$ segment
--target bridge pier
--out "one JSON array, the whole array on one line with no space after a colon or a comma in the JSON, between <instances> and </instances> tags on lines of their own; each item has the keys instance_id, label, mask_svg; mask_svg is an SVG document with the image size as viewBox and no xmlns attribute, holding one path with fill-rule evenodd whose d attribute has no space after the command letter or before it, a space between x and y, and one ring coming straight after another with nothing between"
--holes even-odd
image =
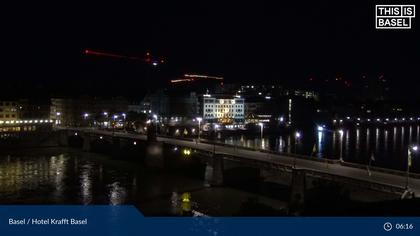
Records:
<instances>
[{"instance_id":1,"label":"bridge pier","mask_svg":"<svg viewBox=\"0 0 420 236\"><path fill-rule=\"evenodd\" d=\"M157 132L156 128L157 130L156 124L152 123L148 125L147 130L147 141L150 142L156 142L157 140L156 134Z\"/></svg>"},{"instance_id":2,"label":"bridge pier","mask_svg":"<svg viewBox=\"0 0 420 236\"><path fill-rule=\"evenodd\" d=\"M306 173L304 169L293 169L292 172L292 178L290 191L289 212L290 215L299 215L303 212L304 208L306 183Z\"/></svg>"},{"instance_id":3,"label":"bridge pier","mask_svg":"<svg viewBox=\"0 0 420 236\"><path fill-rule=\"evenodd\" d=\"M114 157L117 157L117 159L120 155L121 151L121 147L122 143L120 139L121 138L115 137L111 137L111 145L112 143L111 151L112 153L110 154Z\"/></svg>"},{"instance_id":4,"label":"bridge pier","mask_svg":"<svg viewBox=\"0 0 420 236\"><path fill-rule=\"evenodd\" d=\"M219 186L223 185L224 179L223 173L224 167L224 161L223 156L222 156L215 154L209 162L207 163L205 173L205 180L206 186Z\"/></svg>"},{"instance_id":5,"label":"bridge pier","mask_svg":"<svg viewBox=\"0 0 420 236\"><path fill-rule=\"evenodd\" d=\"M260 179L265 182L269 182L282 185L285 186L289 186L292 180L292 173L290 173L285 170L277 170L262 168L260 168Z\"/></svg>"},{"instance_id":6,"label":"bridge pier","mask_svg":"<svg viewBox=\"0 0 420 236\"><path fill-rule=\"evenodd\" d=\"M58 136L58 142L59 146L63 146L67 147L69 145L68 138L68 132L64 130L65 131L59 131L58 134L59 138Z\"/></svg>"},{"instance_id":7,"label":"bridge pier","mask_svg":"<svg viewBox=\"0 0 420 236\"><path fill-rule=\"evenodd\" d=\"M157 142L149 142L146 148L145 164L150 167L165 168L165 158L163 154L163 143Z\"/></svg>"},{"instance_id":8,"label":"bridge pier","mask_svg":"<svg viewBox=\"0 0 420 236\"><path fill-rule=\"evenodd\" d=\"M85 134L83 137L83 143L82 150L86 152L90 152L91 150L91 137L89 135Z\"/></svg>"}]
</instances>

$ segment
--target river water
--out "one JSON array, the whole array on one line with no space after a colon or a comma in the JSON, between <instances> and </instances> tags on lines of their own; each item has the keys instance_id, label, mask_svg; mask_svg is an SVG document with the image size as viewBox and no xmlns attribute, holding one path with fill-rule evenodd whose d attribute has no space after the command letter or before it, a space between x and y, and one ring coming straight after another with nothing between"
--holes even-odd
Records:
<instances>
[{"instance_id":1,"label":"river water","mask_svg":"<svg viewBox=\"0 0 420 236\"><path fill-rule=\"evenodd\" d=\"M181 215L194 213L210 215L232 215L243 214L250 202L278 210L285 207L284 201L264 196L258 192L246 191L236 188L224 187L210 188L206 187L203 179L186 175L171 173L144 168L142 164L134 160L117 160L105 155L83 152L77 149L49 148L50 149L19 150L0 154L0 204L134 204L143 213L147 215ZM266 210L263 214L267 214Z\"/></svg>"}]
</instances>

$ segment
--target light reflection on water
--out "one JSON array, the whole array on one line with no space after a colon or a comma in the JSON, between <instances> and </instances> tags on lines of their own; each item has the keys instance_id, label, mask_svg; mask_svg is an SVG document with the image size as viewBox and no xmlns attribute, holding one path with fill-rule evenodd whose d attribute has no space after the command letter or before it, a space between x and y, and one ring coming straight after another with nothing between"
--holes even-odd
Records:
<instances>
[{"instance_id":1,"label":"light reflection on water","mask_svg":"<svg viewBox=\"0 0 420 236\"><path fill-rule=\"evenodd\" d=\"M87 204L91 203L92 199L92 185L91 181L92 177L92 164L90 163L85 163L87 164L81 166L80 184L81 188L81 194L82 200L84 204Z\"/></svg>"},{"instance_id":2,"label":"light reflection on water","mask_svg":"<svg viewBox=\"0 0 420 236\"><path fill-rule=\"evenodd\" d=\"M309 131L302 130L302 137L296 142L294 135L288 134L273 136L266 135L262 140L259 135L251 136L244 135L238 136L231 136L221 141L227 144L236 145L251 148L258 148L276 151L283 153L294 153L295 151L299 154L321 157L332 159L339 159L342 154L344 161L366 164L372 154L376 157L374 165L389 168L405 170L407 162L406 152L408 145L418 144L420 140L420 125L404 127L393 126L385 127L360 127L345 129L342 136L337 130L325 130L321 132L317 130ZM420 172L420 155L416 154L419 156L413 161L412 171ZM315 149L316 153L312 153L315 145Z\"/></svg>"},{"instance_id":3,"label":"light reflection on water","mask_svg":"<svg viewBox=\"0 0 420 236\"><path fill-rule=\"evenodd\" d=\"M206 188L204 180L171 173L159 172L145 168L138 162L116 160L103 155L83 152L77 150L60 149L52 151L39 150L35 153L26 150L8 154L0 154L0 204L108 204L112 205L125 204L131 204L137 206L144 214L159 215L177 215L190 214L191 210L208 214L230 215L239 211L246 200L257 195L249 192L227 188ZM246 144L247 140L243 138L242 142ZM226 199L231 199L229 203L225 203Z\"/></svg>"},{"instance_id":4,"label":"light reflection on water","mask_svg":"<svg viewBox=\"0 0 420 236\"><path fill-rule=\"evenodd\" d=\"M127 173L113 173L116 171L103 171L103 166L99 163L90 161L85 159L73 158L66 154L60 154L49 156L11 156L9 155L5 158L0 158L0 191L1 201L8 203L14 202L29 203L33 202L66 203L75 203L89 204L93 203L94 189L94 183L98 188L96 193L107 197L99 202L115 205L125 203L127 194L125 186L120 182L126 180ZM133 178L132 182L134 186L137 179ZM104 174L107 180L103 182ZM77 196L76 200L73 196ZM105 187L100 186L105 184Z\"/></svg>"}]
</instances>

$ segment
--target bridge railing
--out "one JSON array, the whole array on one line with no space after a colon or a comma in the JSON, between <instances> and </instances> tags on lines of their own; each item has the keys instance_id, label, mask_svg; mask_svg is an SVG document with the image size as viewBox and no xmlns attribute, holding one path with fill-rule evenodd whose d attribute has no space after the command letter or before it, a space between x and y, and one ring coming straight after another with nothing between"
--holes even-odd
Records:
<instances>
[{"instance_id":1,"label":"bridge railing","mask_svg":"<svg viewBox=\"0 0 420 236\"><path fill-rule=\"evenodd\" d=\"M258 148L254 148L241 146L229 144L227 144L219 142L214 142L207 140L200 140L201 143L211 144L212 145L216 144L216 145L234 148L243 150L256 151L269 154L277 155L281 155L294 158L294 157L302 159L309 160L326 163L332 164L339 163L339 160L324 158L311 156L298 154L280 152L276 151Z\"/></svg>"},{"instance_id":2,"label":"bridge railing","mask_svg":"<svg viewBox=\"0 0 420 236\"><path fill-rule=\"evenodd\" d=\"M370 165L369 168L371 171L375 171L385 173L403 176L407 176L407 172L403 171L385 168L374 166ZM366 169L367 167L367 165L357 164L359 163L342 162L341 165L350 167L362 169ZM411 172L410 174L409 172L410 177L413 178L420 179L420 174Z\"/></svg>"},{"instance_id":3,"label":"bridge railing","mask_svg":"<svg viewBox=\"0 0 420 236\"><path fill-rule=\"evenodd\" d=\"M358 163L342 162L338 160L311 156L291 153L287 153L270 150L258 148L254 148L224 143L206 139L200 139L200 143L205 143L205 144L222 146L229 147L237 149L252 151L256 151L269 154L278 155L282 155L287 157L303 159L304 160L308 160L320 162L331 164L339 164L345 166L362 169L366 169L367 165L360 164ZM370 170L385 173L397 175L401 176L405 176L407 172L403 171L383 168L371 165L369 166ZM159 135L158 137L188 141L193 142L198 140L193 138L180 137L164 135ZM420 179L420 174L411 172L409 177L413 178ZM68 127L64 129L73 130L83 130L79 128L74 129ZM89 129L89 133L93 131L92 129Z\"/></svg>"},{"instance_id":4,"label":"bridge railing","mask_svg":"<svg viewBox=\"0 0 420 236\"><path fill-rule=\"evenodd\" d=\"M234 148L243 150L256 151L269 154L277 155L281 155L293 158L297 158L301 159L314 161L331 164L339 164L345 166L361 169L366 169L367 165L357 163L343 162L339 160L335 159L331 159L306 155L297 154L291 153L286 153L270 150L258 148L247 147L219 142L216 142L212 140L200 139L201 144L202 143L221 146ZM374 171L391 174L403 176L407 175L405 171L396 170L378 167L372 165L369 167L371 171ZM187 141L194 141L197 139L181 137L166 136L160 135L160 137L170 138L175 139ZM420 174L411 172L409 177L420 179Z\"/></svg>"},{"instance_id":5,"label":"bridge railing","mask_svg":"<svg viewBox=\"0 0 420 236\"><path fill-rule=\"evenodd\" d=\"M388 192L397 194L401 194L405 188L404 186L386 184L378 182L373 182L369 180L365 180L358 178L353 178L322 171L317 170L308 168L303 168L307 175L314 177L328 180L333 181L337 181L355 186L372 189L380 191ZM263 160L251 159L247 159L247 162L252 163L253 166L258 166L262 168L276 169L286 171L291 171L294 169L293 166L280 163L274 163L264 162ZM229 155L228 159L234 160L239 158L237 158L230 156Z\"/></svg>"}]
</instances>

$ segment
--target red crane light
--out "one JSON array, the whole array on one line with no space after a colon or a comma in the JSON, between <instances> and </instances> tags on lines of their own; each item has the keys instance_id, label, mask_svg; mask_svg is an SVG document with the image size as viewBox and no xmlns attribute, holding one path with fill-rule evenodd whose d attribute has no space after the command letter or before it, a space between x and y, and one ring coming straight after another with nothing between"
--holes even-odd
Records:
<instances>
[{"instance_id":1,"label":"red crane light","mask_svg":"<svg viewBox=\"0 0 420 236\"><path fill-rule=\"evenodd\" d=\"M132 60L136 60L145 62L154 66L156 66L158 65L158 61L160 61L160 63L164 63L164 60L152 60L150 52L147 52L145 57L144 58L132 56L130 56L118 54L106 52L97 51L93 50L85 49L84 52L87 55L91 55L98 56L115 58Z\"/></svg>"}]
</instances>

